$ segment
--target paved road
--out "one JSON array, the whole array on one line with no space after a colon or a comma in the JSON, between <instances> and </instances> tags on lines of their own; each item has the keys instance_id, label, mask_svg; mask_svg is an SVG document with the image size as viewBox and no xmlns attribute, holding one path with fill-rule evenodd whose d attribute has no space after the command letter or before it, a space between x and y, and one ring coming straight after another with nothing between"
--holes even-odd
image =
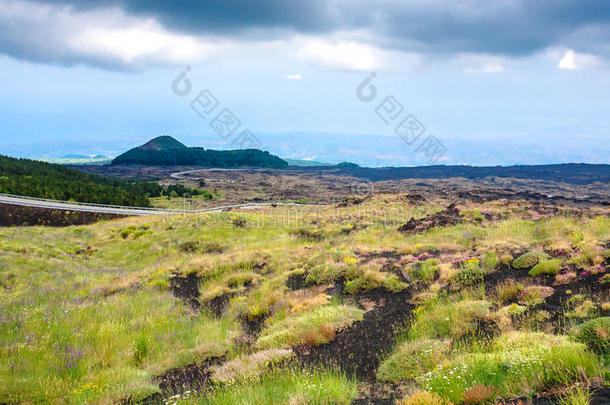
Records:
<instances>
[{"instance_id":1,"label":"paved road","mask_svg":"<svg viewBox=\"0 0 610 405\"><path fill-rule=\"evenodd\" d=\"M90 212L104 214L113 214L129 216L160 215L172 215L188 213L220 212L228 209L237 208L252 208L264 206L315 206L313 205L290 203L249 203L215 207L196 210L160 209L153 208L127 207L107 205L70 202L40 199L22 196L4 195L0 195L0 204L6 204L60 210Z\"/></svg>"},{"instance_id":2,"label":"paved road","mask_svg":"<svg viewBox=\"0 0 610 405\"><path fill-rule=\"evenodd\" d=\"M134 207L133 208L127 207L109 206L78 203L66 202L49 200L37 199L26 197L0 195L0 203L5 204L52 209L72 211L79 211L106 214L131 215L166 215L172 211L153 210L149 209Z\"/></svg>"},{"instance_id":3,"label":"paved road","mask_svg":"<svg viewBox=\"0 0 610 405\"><path fill-rule=\"evenodd\" d=\"M182 179L183 175L195 173L199 172L214 171L228 171L226 172L235 171L261 171L278 170L282 169L261 169L249 168L251 169L245 168L207 168L205 169L198 169L180 172L170 174L170 177L176 179ZM218 181L220 179L203 179L206 180L214 180Z\"/></svg>"},{"instance_id":4,"label":"paved road","mask_svg":"<svg viewBox=\"0 0 610 405\"><path fill-rule=\"evenodd\" d=\"M295 169L284 169L262 168L212 168L198 169L174 173L170 174L170 177L176 179L182 179L183 175L195 173L200 172L214 172L212 171L221 172L277 172L281 174L292 173L308 173L305 166L303 170ZM338 169L327 169L323 172L336 172ZM208 179L211 180L219 180L217 179Z\"/></svg>"}]
</instances>

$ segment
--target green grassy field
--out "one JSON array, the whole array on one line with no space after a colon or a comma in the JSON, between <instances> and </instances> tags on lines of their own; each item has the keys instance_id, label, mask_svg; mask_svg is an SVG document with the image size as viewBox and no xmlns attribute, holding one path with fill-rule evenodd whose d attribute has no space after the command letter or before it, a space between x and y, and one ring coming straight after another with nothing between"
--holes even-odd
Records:
<instances>
[{"instance_id":1,"label":"green grassy field","mask_svg":"<svg viewBox=\"0 0 610 405\"><path fill-rule=\"evenodd\" d=\"M420 219L440 211L448 204L442 200L414 206L398 195L381 195L354 206L314 208L268 208L254 212L231 212L162 218L128 218L85 226L60 228L24 227L0 228L0 403L118 403L152 398L165 403L222 404L346 404L367 394L369 388L392 384L395 398L405 404L486 403L503 398L527 398L547 392L572 403L609 384L610 367L610 300L608 272L610 220L601 210L590 209L577 215L563 210L541 218L528 203L491 201L480 206L462 203L459 223L405 235L396 229L412 217ZM352 351L337 344L350 336L358 336L359 325L372 325L385 310L384 301L404 297L412 309L399 315L384 349L372 354L380 362L374 374L363 377L349 367L367 348ZM196 388L168 391L156 376L197 364L207 375L205 381L184 381ZM196 278L194 298L201 306L179 296L173 286L189 274ZM307 361L309 352L329 348L322 364ZM526 252L547 252L522 257Z\"/></svg>"}]
</instances>

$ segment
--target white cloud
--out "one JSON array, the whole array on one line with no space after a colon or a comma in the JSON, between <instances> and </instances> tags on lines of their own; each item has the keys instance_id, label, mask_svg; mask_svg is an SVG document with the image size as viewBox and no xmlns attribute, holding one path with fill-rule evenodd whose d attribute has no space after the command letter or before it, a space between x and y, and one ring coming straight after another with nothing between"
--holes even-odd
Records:
<instances>
[{"instance_id":1,"label":"white cloud","mask_svg":"<svg viewBox=\"0 0 610 405\"><path fill-rule=\"evenodd\" d=\"M467 73L500 73L504 71L504 59L496 56L481 54L460 54L457 58L457 63L465 67L464 70Z\"/></svg>"},{"instance_id":2,"label":"white cloud","mask_svg":"<svg viewBox=\"0 0 610 405\"><path fill-rule=\"evenodd\" d=\"M317 39L310 39L302 48L299 53L300 59L304 61L335 69L343 70L366 71L377 70L383 68L385 56L383 51L376 47L353 41L329 41L315 38Z\"/></svg>"},{"instance_id":3,"label":"white cloud","mask_svg":"<svg viewBox=\"0 0 610 405\"><path fill-rule=\"evenodd\" d=\"M493 63L489 63L475 68L467 68L466 67L465 72L470 73L500 73L504 71L504 67L502 65Z\"/></svg>"},{"instance_id":4,"label":"white cloud","mask_svg":"<svg viewBox=\"0 0 610 405\"><path fill-rule=\"evenodd\" d=\"M567 49L557 65L558 69L574 70L592 67L599 65L600 61L595 55L579 53L576 52L572 49Z\"/></svg>"},{"instance_id":5,"label":"white cloud","mask_svg":"<svg viewBox=\"0 0 610 405\"><path fill-rule=\"evenodd\" d=\"M482 72L487 73L496 73L503 72L504 70L503 66L499 64L489 63L491 64L484 64L482 68Z\"/></svg>"},{"instance_id":6,"label":"white cloud","mask_svg":"<svg viewBox=\"0 0 610 405\"><path fill-rule=\"evenodd\" d=\"M224 47L221 43L211 41L198 37L172 33L163 28L156 20L148 18L144 19L128 16L121 9L113 8L79 11L64 6L44 5L22 1L0 0L0 29L6 30L18 26L28 34L4 35L0 44L0 49L12 49L28 58L68 64L79 63L99 64L124 68L139 68L157 64L178 64L197 63L207 59Z\"/></svg>"},{"instance_id":7,"label":"white cloud","mask_svg":"<svg viewBox=\"0 0 610 405\"><path fill-rule=\"evenodd\" d=\"M286 79L291 80L298 80L302 79L302 75L297 73L298 74L287 74L283 77Z\"/></svg>"},{"instance_id":8,"label":"white cloud","mask_svg":"<svg viewBox=\"0 0 610 405\"><path fill-rule=\"evenodd\" d=\"M200 62L207 59L220 49L219 45L204 42L196 38L173 34L164 30L155 22L149 20L123 28L107 27L101 26L88 28L68 38L67 43L74 52L95 57L106 58L125 65L164 64L184 64Z\"/></svg>"}]
</instances>

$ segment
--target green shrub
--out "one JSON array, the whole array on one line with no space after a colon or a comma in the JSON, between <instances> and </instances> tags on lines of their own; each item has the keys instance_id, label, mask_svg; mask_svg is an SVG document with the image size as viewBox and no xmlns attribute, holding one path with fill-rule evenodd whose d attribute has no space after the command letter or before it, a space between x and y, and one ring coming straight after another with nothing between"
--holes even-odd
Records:
<instances>
[{"instance_id":1,"label":"green shrub","mask_svg":"<svg viewBox=\"0 0 610 405\"><path fill-rule=\"evenodd\" d=\"M484 253L482 262L483 268L484 268L489 271L493 271L495 268L499 260L496 252L494 251L488 251Z\"/></svg>"},{"instance_id":2,"label":"green shrub","mask_svg":"<svg viewBox=\"0 0 610 405\"><path fill-rule=\"evenodd\" d=\"M574 306L572 310L566 313L566 316L569 318L583 319L595 317L599 315L599 306L591 300L587 299Z\"/></svg>"},{"instance_id":3,"label":"green shrub","mask_svg":"<svg viewBox=\"0 0 610 405\"><path fill-rule=\"evenodd\" d=\"M414 393L413 393L396 404L399 405L451 405L451 402L442 397L435 393L431 393L424 391L419 391Z\"/></svg>"},{"instance_id":4,"label":"green shrub","mask_svg":"<svg viewBox=\"0 0 610 405\"><path fill-rule=\"evenodd\" d=\"M450 277L449 281L454 289L460 289L478 284L484 281L484 278L486 274L485 270L478 267L468 267L461 270L454 274Z\"/></svg>"},{"instance_id":5,"label":"green shrub","mask_svg":"<svg viewBox=\"0 0 610 405\"><path fill-rule=\"evenodd\" d=\"M197 252L200 242L195 240L196 241L188 241L178 244L178 248L181 252L191 254Z\"/></svg>"},{"instance_id":6,"label":"green shrub","mask_svg":"<svg viewBox=\"0 0 610 405\"><path fill-rule=\"evenodd\" d=\"M357 277L361 272L360 266L357 265L358 261L352 252L335 250L331 250L322 252L312 256L303 267L308 270L306 280L306 284L324 284L333 282L342 278L347 279L352 279Z\"/></svg>"},{"instance_id":7,"label":"green shrub","mask_svg":"<svg viewBox=\"0 0 610 405\"><path fill-rule=\"evenodd\" d=\"M141 230L134 232L132 236L133 236L133 239L138 239L143 236L151 233L151 231L145 230Z\"/></svg>"},{"instance_id":8,"label":"green shrub","mask_svg":"<svg viewBox=\"0 0 610 405\"><path fill-rule=\"evenodd\" d=\"M242 228L246 226L248 222L247 218L243 216L238 216L234 215L229 218L230 222L232 223L234 227L238 228Z\"/></svg>"},{"instance_id":9,"label":"green shrub","mask_svg":"<svg viewBox=\"0 0 610 405\"><path fill-rule=\"evenodd\" d=\"M164 278L153 278L148 284L149 286L157 289L162 291L169 290L169 289L171 285L169 281L170 280L168 280Z\"/></svg>"},{"instance_id":10,"label":"green shrub","mask_svg":"<svg viewBox=\"0 0 610 405\"><path fill-rule=\"evenodd\" d=\"M228 287L235 289L244 287L252 284L257 282L260 277L258 274L254 273L242 272L243 273L230 274L224 281Z\"/></svg>"},{"instance_id":11,"label":"green shrub","mask_svg":"<svg viewBox=\"0 0 610 405\"><path fill-rule=\"evenodd\" d=\"M591 394L588 389L579 386L575 386L570 392L560 397L559 405L591 405Z\"/></svg>"},{"instance_id":12,"label":"green shrub","mask_svg":"<svg viewBox=\"0 0 610 405\"><path fill-rule=\"evenodd\" d=\"M366 270L354 279L345 281L345 292L348 294L355 294L362 291L366 291L378 288L384 288L389 291L394 292L398 292L406 289L408 285L400 281L396 275L388 273L372 270Z\"/></svg>"},{"instance_id":13,"label":"green shrub","mask_svg":"<svg viewBox=\"0 0 610 405\"><path fill-rule=\"evenodd\" d=\"M464 218L472 221L481 222L485 219L480 210L481 209L466 209L461 211L460 210L460 215Z\"/></svg>"},{"instance_id":14,"label":"green shrub","mask_svg":"<svg viewBox=\"0 0 610 405\"><path fill-rule=\"evenodd\" d=\"M423 340L408 341L399 346L393 354L387 358L380 364L377 375L377 380L388 382L396 382L413 379L418 376L433 369L439 364L446 359L445 354L447 350L447 344L441 340L421 339Z\"/></svg>"},{"instance_id":15,"label":"green shrub","mask_svg":"<svg viewBox=\"0 0 610 405\"><path fill-rule=\"evenodd\" d=\"M584 270L584 269L588 268L592 264L589 256L585 254L577 254L579 255L575 255L569 259L567 263L576 266L576 268Z\"/></svg>"},{"instance_id":16,"label":"green shrub","mask_svg":"<svg viewBox=\"0 0 610 405\"><path fill-rule=\"evenodd\" d=\"M519 296L519 302L525 305L529 306L533 306L541 304L545 302L547 298L554 294L554 290L552 287L542 286L529 286L524 288L521 292Z\"/></svg>"},{"instance_id":17,"label":"green shrub","mask_svg":"<svg viewBox=\"0 0 610 405\"><path fill-rule=\"evenodd\" d=\"M573 245L577 245L579 243L583 241L585 236L583 232L579 230L572 230L574 231L570 232L569 236L571 240Z\"/></svg>"},{"instance_id":18,"label":"green shrub","mask_svg":"<svg viewBox=\"0 0 610 405\"><path fill-rule=\"evenodd\" d=\"M326 370L309 370L284 369L280 368L264 374L258 379L245 381L239 384L229 384L209 391L197 403L204 405L213 405L254 404L260 405L299 404L327 404L348 405L358 396L357 383L356 379L351 379L340 373Z\"/></svg>"},{"instance_id":19,"label":"green shrub","mask_svg":"<svg viewBox=\"0 0 610 405\"><path fill-rule=\"evenodd\" d=\"M516 269L525 269L533 267L540 262L545 260L549 260L550 256L543 252L537 251L533 251L524 254L520 256L512 262L512 267Z\"/></svg>"},{"instance_id":20,"label":"green shrub","mask_svg":"<svg viewBox=\"0 0 610 405\"><path fill-rule=\"evenodd\" d=\"M576 340L587 345L592 351L601 355L605 355L610 353L610 317L602 317L604 318L599 318L585 322L578 328L576 335Z\"/></svg>"},{"instance_id":21,"label":"green shrub","mask_svg":"<svg viewBox=\"0 0 610 405\"><path fill-rule=\"evenodd\" d=\"M431 282L437 278L439 269L438 264L439 264L438 259L431 258L423 261L417 266L413 272L414 277L420 280L427 282Z\"/></svg>"},{"instance_id":22,"label":"green shrub","mask_svg":"<svg viewBox=\"0 0 610 405\"><path fill-rule=\"evenodd\" d=\"M314 309L313 311L297 315L290 315L278 320L272 321L262 332L255 346L263 349L272 348L287 348L300 345L306 345L313 346L322 344L333 340L335 336L336 331L349 326L354 322L363 320L364 311L357 308L345 305L327 305Z\"/></svg>"},{"instance_id":23,"label":"green shrub","mask_svg":"<svg viewBox=\"0 0 610 405\"><path fill-rule=\"evenodd\" d=\"M524 314L526 312L527 308L526 306L519 305L515 303L514 303L507 306L500 308L497 312L500 314L506 314L516 316Z\"/></svg>"},{"instance_id":24,"label":"green shrub","mask_svg":"<svg viewBox=\"0 0 610 405\"><path fill-rule=\"evenodd\" d=\"M147 356L148 354L148 342L145 336L139 336L134 343L131 351L133 363L137 366L141 365Z\"/></svg>"},{"instance_id":25,"label":"green shrub","mask_svg":"<svg viewBox=\"0 0 610 405\"><path fill-rule=\"evenodd\" d=\"M496 293L497 299L500 303L504 303L509 301L518 299L524 288L523 284L519 283L512 279L509 279L499 284L496 288Z\"/></svg>"},{"instance_id":26,"label":"green shrub","mask_svg":"<svg viewBox=\"0 0 610 405\"><path fill-rule=\"evenodd\" d=\"M464 353L452 360L450 364L444 365L417 378L418 384L427 391L438 393L456 403L462 403L466 392L476 386L488 386L495 387L497 394L504 398L526 395L538 391L566 386L595 377L599 374L599 365L596 357L587 351L585 346L579 343L570 341L566 337L537 333L512 332L497 339L489 352Z\"/></svg>"},{"instance_id":27,"label":"green shrub","mask_svg":"<svg viewBox=\"0 0 610 405\"><path fill-rule=\"evenodd\" d=\"M491 302L480 300L464 300L457 302L451 302L437 301L425 307L419 307L414 310L416 318L408 333L410 340L429 338L430 339L459 337L474 333L476 325L476 321L484 318L489 315L489 310L491 306Z\"/></svg>"},{"instance_id":28,"label":"green shrub","mask_svg":"<svg viewBox=\"0 0 610 405\"><path fill-rule=\"evenodd\" d=\"M529 275L533 277L544 274L545 275L556 275L559 271L561 267L562 261L559 259L554 259L552 260L541 261L537 264L529 271Z\"/></svg>"},{"instance_id":29,"label":"green shrub","mask_svg":"<svg viewBox=\"0 0 610 405\"><path fill-rule=\"evenodd\" d=\"M312 241L321 241L324 237L324 233L322 229L316 228L306 228L302 227L292 231L290 233L300 238Z\"/></svg>"},{"instance_id":30,"label":"green shrub","mask_svg":"<svg viewBox=\"0 0 610 405\"><path fill-rule=\"evenodd\" d=\"M203 245L200 249L202 253L223 253L226 249L226 247L217 242L208 242Z\"/></svg>"},{"instance_id":31,"label":"green shrub","mask_svg":"<svg viewBox=\"0 0 610 405\"><path fill-rule=\"evenodd\" d=\"M266 283L252 291L246 296L240 296L232 298L230 302L230 307L229 311L233 312L237 312L239 317L244 317L251 321L258 320L270 314L274 308L281 302L284 297L282 291L272 284L270 283Z\"/></svg>"},{"instance_id":32,"label":"green shrub","mask_svg":"<svg viewBox=\"0 0 610 405\"><path fill-rule=\"evenodd\" d=\"M292 358L294 354L291 349L270 349L247 355L243 355L216 367L211 368L212 374L211 379L216 383L227 384L242 381L260 376L272 366L281 364Z\"/></svg>"},{"instance_id":33,"label":"green shrub","mask_svg":"<svg viewBox=\"0 0 610 405\"><path fill-rule=\"evenodd\" d=\"M262 277L255 273L248 271L239 271L235 269L235 273L227 273L215 279L213 279L200 283L199 288L201 298L203 302L208 302L224 294L237 293L242 291L250 286L256 286Z\"/></svg>"},{"instance_id":34,"label":"green shrub","mask_svg":"<svg viewBox=\"0 0 610 405\"><path fill-rule=\"evenodd\" d=\"M513 260L513 256L509 254L505 254L500 258L500 262L504 265L509 266L510 264Z\"/></svg>"}]
</instances>

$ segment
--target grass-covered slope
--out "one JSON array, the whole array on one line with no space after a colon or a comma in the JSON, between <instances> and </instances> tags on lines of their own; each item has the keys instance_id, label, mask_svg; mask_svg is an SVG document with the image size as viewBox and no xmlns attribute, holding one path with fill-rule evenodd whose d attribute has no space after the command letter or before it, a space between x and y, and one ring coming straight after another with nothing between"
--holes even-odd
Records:
<instances>
[{"instance_id":1,"label":"grass-covered slope","mask_svg":"<svg viewBox=\"0 0 610 405\"><path fill-rule=\"evenodd\" d=\"M18 159L0 156L0 193L19 195L60 200L70 200L93 203L135 206L151 206L147 196L161 195L161 187L155 183L133 182L83 173L60 165L25 159Z\"/></svg>"},{"instance_id":2,"label":"grass-covered slope","mask_svg":"<svg viewBox=\"0 0 610 405\"><path fill-rule=\"evenodd\" d=\"M256 149L230 150L224 151L208 150L198 147L187 147L171 137L165 136L156 138L141 146L130 150L119 156L113 160L112 165L125 164L160 165L166 166L179 165L197 165L209 167L222 168L257 167L281 169L288 167L288 163L278 157L267 152Z\"/></svg>"},{"instance_id":3,"label":"grass-covered slope","mask_svg":"<svg viewBox=\"0 0 610 405\"><path fill-rule=\"evenodd\" d=\"M258 212L228 212L166 218L128 218L91 225L58 229L41 227L0 229L0 403L122 403L143 401L190 404L349 404L355 399L416 404L485 403L550 395L552 400L594 397L610 380L610 354L608 350L610 219L601 208L576 212L559 209L544 219L531 211L545 208L524 202L490 201L477 208L465 200L455 205L460 212L480 211L482 217L461 215L458 224L440 225L421 232L399 232L399 227L412 217L425 221L446 208L448 201L412 204L401 195L381 195L354 206L311 208L270 207ZM560 263L558 272L533 275L518 258L528 252L543 252Z\"/></svg>"}]
</instances>

